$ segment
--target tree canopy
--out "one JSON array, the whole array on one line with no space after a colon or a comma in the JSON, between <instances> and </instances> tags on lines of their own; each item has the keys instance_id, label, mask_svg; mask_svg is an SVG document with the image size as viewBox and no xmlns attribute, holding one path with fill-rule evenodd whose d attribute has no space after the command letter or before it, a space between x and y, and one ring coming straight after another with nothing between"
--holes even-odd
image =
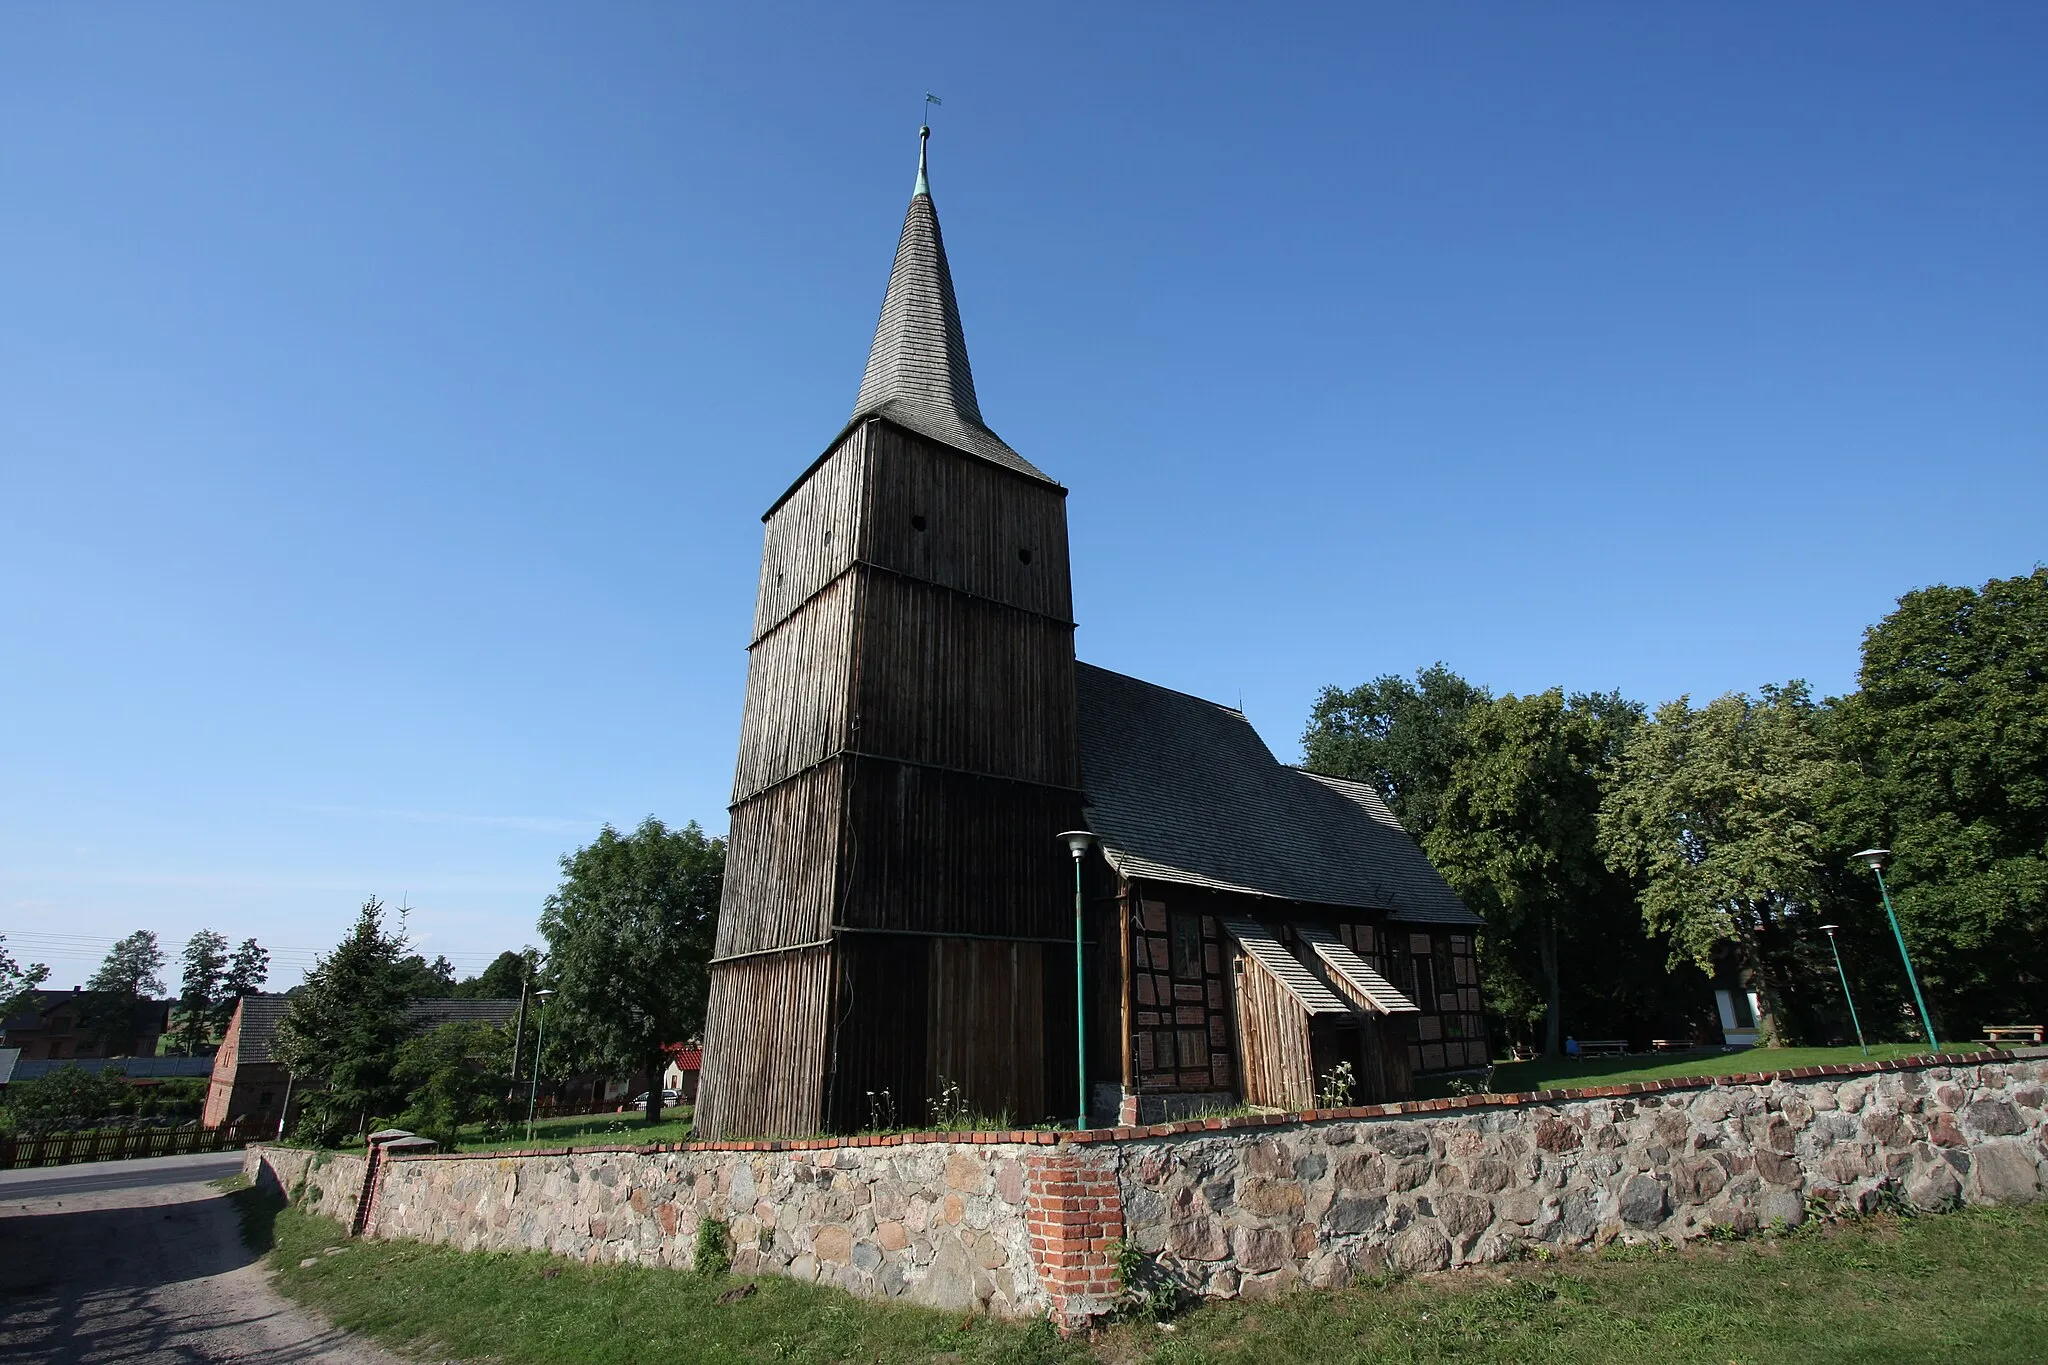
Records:
<instances>
[{"instance_id":1,"label":"tree canopy","mask_svg":"<svg viewBox=\"0 0 2048 1365\"><path fill-rule=\"evenodd\" d=\"M658 1121L665 1045L697 1035L702 1029L708 993L709 968L725 859L725 841L706 837L694 822L673 830L651 816L628 835L606 825L593 843L560 860L564 880L546 902L539 926L549 945L548 975L558 994L548 1026L550 1038L572 1039L586 1062L628 1073L642 1070L650 1077L647 1121Z\"/></svg>"},{"instance_id":2,"label":"tree canopy","mask_svg":"<svg viewBox=\"0 0 2048 1365\"><path fill-rule=\"evenodd\" d=\"M1303 738L1304 766L1318 773L1368 782L1378 790L1411 835L1420 840L1434 827L1443 793L1464 743L1462 729L1467 711L1489 698L1485 689L1470 684L1440 662L1418 670L1414 681L1390 674L1349 690L1326 686L1316 700Z\"/></svg>"},{"instance_id":3,"label":"tree canopy","mask_svg":"<svg viewBox=\"0 0 2048 1365\"><path fill-rule=\"evenodd\" d=\"M1526 697L1483 698L1468 705L1458 738L1458 750L1440 788L1433 826L1421 842L1437 868L1487 922L1486 936L1507 952L1491 954L1493 972L1534 973L1543 986L1546 1052L1560 1051L1564 969L1559 938L1592 922L1610 926L1618 907L1624 920L1633 917L1633 886L1607 866L1596 845L1603 785L1614 770L1624 745L1641 720L1641 708L1615 694L1570 696L1555 688ZM1579 970L1599 972L1608 964L1594 943L1574 959Z\"/></svg>"},{"instance_id":4,"label":"tree canopy","mask_svg":"<svg viewBox=\"0 0 2048 1365\"><path fill-rule=\"evenodd\" d=\"M408 942L402 923L396 932L386 930L384 904L374 896L363 904L352 932L335 949L318 960L280 1022L275 1051L299 1082L314 1090L305 1103L303 1129L317 1141L330 1142L349 1131L361 1131L370 1117L395 1113L404 1101L404 1088L393 1077L398 1048L407 1035L407 976L400 968Z\"/></svg>"},{"instance_id":5,"label":"tree canopy","mask_svg":"<svg viewBox=\"0 0 2048 1365\"><path fill-rule=\"evenodd\" d=\"M1836 845L1847 851L1885 845L1894 855L1886 874L1899 917L1938 1017L1948 1013L1969 1024L2036 1020L2048 1013L2048 568L2020 577L1992 580L1980 588L1936 586L1905 594L1895 610L1865 632L1858 692L1840 702L1838 730L1846 771L1830 815ZM1873 881L1859 877L1866 916L1881 917Z\"/></svg>"},{"instance_id":6,"label":"tree canopy","mask_svg":"<svg viewBox=\"0 0 2048 1365\"><path fill-rule=\"evenodd\" d=\"M141 1031L143 1007L166 989L161 974L166 962L155 932L140 929L117 941L88 982L85 989L94 994L88 1022L91 1027L126 1040L131 1046Z\"/></svg>"},{"instance_id":7,"label":"tree canopy","mask_svg":"<svg viewBox=\"0 0 2048 1365\"><path fill-rule=\"evenodd\" d=\"M501 999L518 998L534 972L538 953L530 947L520 952L502 951L479 975L457 982L451 993L456 998Z\"/></svg>"},{"instance_id":8,"label":"tree canopy","mask_svg":"<svg viewBox=\"0 0 2048 1365\"><path fill-rule=\"evenodd\" d=\"M199 1055L213 1040L214 1023L223 981L228 967L228 942L225 936L211 930L200 930L189 939L181 953L183 968L181 985L173 1022L173 1037L178 1048L187 1056Z\"/></svg>"},{"instance_id":9,"label":"tree canopy","mask_svg":"<svg viewBox=\"0 0 2048 1365\"><path fill-rule=\"evenodd\" d=\"M1617 780L1610 784L1599 818L1600 849L1613 868L1642 881L1641 906L1647 928L1670 936L1674 952L1711 971L1718 953L1731 953L1760 988L1769 1027L1782 1039L1790 1022L1784 1016L1814 964L1799 961L1814 952L1825 865L1832 851L1820 812L1838 777L1838 766L1821 713L1804 683L1762 688L1760 698L1728 693L1697 709L1684 697L1661 706L1626 742Z\"/></svg>"},{"instance_id":10,"label":"tree canopy","mask_svg":"<svg viewBox=\"0 0 2048 1365\"><path fill-rule=\"evenodd\" d=\"M49 968L43 964L32 964L22 968L5 948L5 934L0 934L0 1019L4 1019L14 1014L28 996L41 987L49 978Z\"/></svg>"}]
</instances>

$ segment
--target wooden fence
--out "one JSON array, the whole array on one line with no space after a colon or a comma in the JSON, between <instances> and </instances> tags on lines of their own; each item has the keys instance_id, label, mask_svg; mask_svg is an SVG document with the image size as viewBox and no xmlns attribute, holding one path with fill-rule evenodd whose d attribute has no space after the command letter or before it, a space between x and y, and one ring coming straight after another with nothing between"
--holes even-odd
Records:
<instances>
[{"instance_id":1,"label":"wooden fence","mask_svg":"<svg viewBox=\"0 0 2048 1365\"><path fill-rule=\"evenodd\" d=\"M0 1138L0 1170L66 1165L76 1163L235 1150L273 1134L274 1124L232 1124L215 1128L148 1128L78 1132Z\"/></svg>"}]
</instances>

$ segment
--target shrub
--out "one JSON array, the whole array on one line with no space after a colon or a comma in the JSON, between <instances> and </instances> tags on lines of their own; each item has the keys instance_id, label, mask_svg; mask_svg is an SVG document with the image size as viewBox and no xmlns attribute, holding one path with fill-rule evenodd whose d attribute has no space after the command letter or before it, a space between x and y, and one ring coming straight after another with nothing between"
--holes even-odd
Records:
<instances>
[{"instance_id":1,"label":"shrub","mask_svg":"<svg viewBox=\"0 0 2048 1365\"><path fill-rule=\"evenodd\" d=\"M716 1218L707 1215L700 1220L696 1231L693 1266L696 1273L706 1276L726 1275L730 1268L727 1228Z\"/></svg>"}]
</instances>

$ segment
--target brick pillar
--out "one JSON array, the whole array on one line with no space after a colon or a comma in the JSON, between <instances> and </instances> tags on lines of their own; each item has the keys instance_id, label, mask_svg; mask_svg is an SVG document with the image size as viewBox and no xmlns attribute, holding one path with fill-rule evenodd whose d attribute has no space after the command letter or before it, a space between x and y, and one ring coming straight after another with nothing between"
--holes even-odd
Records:
<instances>
[{"instance_id":1,"label":"brick pillar","mask_svg":"<svg viewBox=\"0 0 2048 1365\"><path fill-rule=\"evenodd\" d=\"M1117 1291L1115 1276L1116 1249L1123 1235L1123 1213L1113 1148L1103 1148L1100 1154L1064 1146L1026 1157L1027 1219L1034 1270L1052 1301L1055 1319L1065 1328L1075 1328L1111 1310Z\"/></svg>"},{"instance_id":2,"label":"brick pillar","mask_svg":"<svg viewBox=\"0 0 2048 1365\"><path fill-rule=\"evenodd\" d=\"M368 1227L375 1199L383 1153L381 1144L374 1141L368 1144L364 1177L350 1224L350 1236L355 1237L363 1236Z\"/></svg>"}]
</instances>

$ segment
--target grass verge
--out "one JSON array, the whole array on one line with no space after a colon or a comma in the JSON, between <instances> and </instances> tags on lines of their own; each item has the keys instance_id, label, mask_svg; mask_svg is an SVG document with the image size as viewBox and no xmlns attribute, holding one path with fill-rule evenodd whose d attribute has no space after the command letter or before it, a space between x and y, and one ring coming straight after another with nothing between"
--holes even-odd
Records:
<instances>
[{"instance_id":1,"label":"grass verge","mask_svg":"<svg viewBox=\"0 0 2048 1365\"><path fill-rule=\"evenodd\" d=\"M632 1362L943 1361L966 1365L1096 1361L1128 1365L1275 1365L1279 1362L1489 1362L1735 1365L1960 1361L1991 1365L2048 1359L2048 1208L1975 1210L1903 1220L1885 1216L1736 1243L1607 1253L1289 1296L1273 1302L1212 1304L1183 1315L1167 1330L1149 1322L1124 1322L1086 1341L1059 1341L1047 1327L872 1303L774 1277L702 1277L674 1271L580 1264L539 1255L465 1253L401 1242L349 1242L339 1225L280 1206L273 1194L238 1192L252 1244L271 1253L280 1288L347 1328L417 1354L520 1365L628 1365ZM721 1305L719 1296L748 1284L754 1292Z\"/></svg>"},{"instance_id":2,"label":"grass verge","mask_svg":"<svg viewBox=\"0 0 2048 1365\"><path fill-rule=\"evenodd\" d=\"M527 1140L523 1123L514 1124L515 1136L489 1142L467 1137L460 1140L458 1151L479 1152L520 1149L537 1146L595 1146L673 1143L689 1140L691 1132L690 1110L664 1110L677 1116L649 1126L639 1112L571 1116L539 1120L535 1126L535 1138Z\"/></svg>"},{"instance_id":3,"label":"grass verge","mask_svg":"<svg viewBox=\"0 0 2048 1365\"><path fill-rule=\"evenodd\" d=\"M501 1361L506 1365L687 1365L732 1362L951 1361L966 1365L1028 1365L1089 1359L1084 1347L1060 1341L1049 1327L861 1301L832 1290L771 1277L703 1277L683 1272L622 1266L590 1266L537 1254L468 1253L404 1242L350 1241L339 1224L294 1210L255 1190L231 1196L242 1203L252 1246L269 1251L279 1289L344 1327L424 1358ZM721 1306L718 1296L747 1284L754 1291Z\"/></svg>"},{"instance_id":4,"label":"grass verge","mask_svg":"<svg viewBox=\"0 0 2048 1365\"><path fill-rule=\"evenodd\" d=\"M1882 1217L1738 1243L1627 1251L1364 1286L1329 1294L1299 1294L1265 1304L1217 1304L1180 1318L1170 1336L1154 1325L1121 1325L1098 1344L1099 1359L1154 1365L1272 1365L1276 1362L1513 1362L1531 1365L1828 1365L1967 1361L1979 1365L2048 1360L2048 1207L1978 1210L1900 1220Z\"/></svg>"},{"instance_id":5,"label":"grass verge","mask_svg":"<svg viewBox=\"0 0 2048 1365\"><path fill-rule=\"evenodd\" d=\"M1497 1095L1548 1089L1563 1089L1648 1080L1780 1071L1801 1067L1902 1059L1925 1054L1924 1046L1909 1044L1873 1044L1867 1059L1859 1048L1754 1048L1728 1052L1716 1047L1682 1053L1589 1058L1579 1060L1539 1058L1528 1062L1503 1062L1495 1068L1489 1089ZM1431 1098L1456 1093L1457 1083L1472 1084L1477 1078L1434 1076L1416 1079L1417 1098Z\"/></svg>"}]
</instances>

